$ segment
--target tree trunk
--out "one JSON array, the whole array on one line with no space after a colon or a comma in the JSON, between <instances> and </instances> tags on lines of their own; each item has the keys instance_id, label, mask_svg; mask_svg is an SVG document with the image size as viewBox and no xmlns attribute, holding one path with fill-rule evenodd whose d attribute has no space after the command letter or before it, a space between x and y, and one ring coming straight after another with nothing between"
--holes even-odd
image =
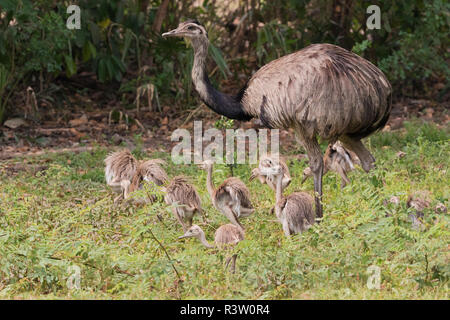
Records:
<instances>
[{"instance_id":1,"label":"tree trunk","mask_svg":"<svg viewBox=\"0 0 450 320\"><path fill-rule=\"evenodd\" d=\"M140 3L140 11L146 13L148 8L149 0L142 0Z\"/></svg>"},{"instance_id":2,"label":"tree trunk","mask_svg":"<svg viewBox=\"0 0 450 320\"><path fill-rule=\"evenodd\" d=\"M352 13L353 5L352 0L333 0L331 23L332 21L331 30L336 43L341 46L349 50L353 47L353 41L349 35L351 26Z\"/></svg>"},{"instance_id":3,"label":"tree trunk","mask_svg":"<svg viewBox=\"0 0 450 320\"><path fill-rule=\"evenodd\" d=\"M153 32L158 33L161 31L162 24L167 14L167 9L169 4L169 0L163 0L161 4L158 9L152 28Z\"/></svg>"},{"instance_id":4,"label":"tree trunk","mask_svg":"<svg viewBox=\"0 0 450 320\"><path fill-rule=\"evenodd\" d=\"M167 14L167 9L169 4L169 0L163 0L157 11L155 19L153 23L152 29L153 33L158 34L159 34L161 30L162 24ZM153 64L153 57L149 57L149 60L147 64L148 64L149 68L152 68Z\"/></svg>"}]
</instances>

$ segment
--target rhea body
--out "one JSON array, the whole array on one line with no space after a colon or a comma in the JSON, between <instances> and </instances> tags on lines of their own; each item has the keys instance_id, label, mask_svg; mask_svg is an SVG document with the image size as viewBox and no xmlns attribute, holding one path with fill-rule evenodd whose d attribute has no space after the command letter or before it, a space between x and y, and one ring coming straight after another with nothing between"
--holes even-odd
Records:
<instances>
[{"instance_id":1,"label":"rhea body","mask_svg":"<svg viewBox=\"0 0 450 320\"><path fill-rule=\"evenodd\" d=\"M202 214L201 200L193 185L189 184L185 178L180 176L178 176L173 178L167 187L162 190L166 192L164 199L166 203L172 207L172 211L175 217L182 227L184 232L192 226L193 217L197 212Z\"/></svg>"},{"instance_id":2,"label":"rhea body","mask_svg":"<svg viewBox=\"0 0 450 320\"><path fill-rule=\"evenodd\" d=\"M113 191L121 194L113 201L116 202L121 199L127 199L132 192L142 188L143 181L151 182L158 186L162 186L168 179L167 173L164 170L160 165L166 163L162 160L158 159L153 159L145 161L140 161L136 160L129 150L126 149L109 154L105 160L105 175L107 184L111 187ZM146 200L154 201L154 195L147 199L135 200L138 202L149 202Z\"/></svg>"},{"instance_id":3,"label":"rhea body","mask_svg":"<svg viewBox=\"0 0 450 320\"><path fill-rule=\"evenodd\" d=\"M287 237L293 234L300 233L306 230L315 223L315 220L313 208L313 198L308 193L302 192L295 192L283 198L282 179L283 181L283 171L282 166L273 162L272 163L268 163L261 168L261 174L266 175L266 177L275 181L276 189L276 196L275 213L282 226L284 232Z\"/></svg>"},{"instance_id":4,"label":"rhea body","mask_svg":"<svg viewBox=\"0 0 450 320\"><path fill-rule=\"evenodd\" d=\"M131 181L129 188L130 193L140 189L142 189L144 183L150 184L150 188L161 187L166 184L169 179L167 174L165 170L160 166L166 163L164 160L158 159L151 159L145 161L139 162L138 167ZM132 199L136 202L141 203L155 202L156 196L152 193L145 198L140 199L136 198Z\"/></svg>"},{"instance_id":5,"label":"rhea body","mask_svg":"<svg viewBox=\"0 0 450 320\"><path fill-rule=\"evenodd\" d=\"M423 222L424 218L424 210L430 207L430 193L427 191L416 191L408 195L407 202L407 207L415 209L416 212L409 214L409 218L410 218L415 229L422 231L426 228Z\"/></svg>"},{"instance_id":6,"label":"rhea body","mask_svg":"<svg viewBox=\"0 0 450 320\"><path fill-rule=\"evenodd\" d=\"M354 169L354 162L358 162L358 159L353 158L349 152L343 147L339 141L334 144L328 146L323 159L324 167L323 174L325 174L329 171L334 171L341 176L341 189L345 187L350 181L348 177L348 173ZM302 183L308 178L313 176L313 173L310 167L307 167L303 172L303 176Z\"/></svg>"},{"instance_id":7,"label":"rhea body","mask_svg":"<svg viewBox=\"0 0 450 320\"><path fill-rule=\"evenodd\" d=\"M207 240L204 232L201 227L197 225L193 225L186 231L184 235L179 237L179 239L184 238L197 238L204 246L208 248L212 248L217 247L221 249L230 249L238 243L244 239L244 231L240 228L232 224L221 225L216 231L214 240L215 246L211 245ZM226 263L226 268L232 260L231 269L234 274L235 269L235 265L237 254L233 254L231 257L227 258Z\"/></svg>"},{"instance_id":8,"label":"rhea body","mask_svg":"<svg viewBox=\"0 0 450 320\"><path fill-rule=\"evenodd\" d=\"M261 171L264 167L269 166L276 164L280 165L282 170L282 190L288 187L292 179L287 165L285 161L280 156L276 155L267 155L262 157L261 156L258 167L253 169L251 174L250 181L256 178L263 184L267 184L273 191L276 191L276 184L272 177L268 177L262 174Z\"/></svg>"},{"instance_id":9,"label":"rhea body","mask_svg":"<svg viewBox=\"0 0 450 320\"><path fill-rule=\"evenodd\" d=\"M246 121L258 117L266 127L283 129L294 128L298 140L306 150L314 178L316 213L318 217L322 217L322 185L323 163L322 154L317 139L317 135L331 143L340 140L345 147L355 152L360 160L365 171L369 171L374 165L374 158L360 140L383 127L387 121L391 110L391 86L384 74L370 62L355 54L335 45L327 44L313 44L303 49L274 60L260 68L248 81L244 88L236 95L228 95L220 92L212 86L207 74L205 62L208 52L209 40L205 28L196 21L191 20L181 23L177 28L161 35L165 37L172 36L190 38L194 51L194 61L192 71L192 78L195 88L203 102L215 112L229 118Z\"/></svg>"},{"instance_id":10,"label":"rhea body","mask_svg":"<svg viewBox=\"0 0 450 320\"><path fill-rule=\"evenodd\" d=\"M239 178L233 177L225 179L221 185L217 189L214 185L213 180L213 162L209 160L205 160L201 167L207 172L207 189L215 208L225 215L231 223L239 228L244 229L239 220L242 218L250 216L254 211L253 207L250 200L250 192L244 183Z\"/></svg>"},{"instance_id":11,"label":"rhea body","mask_svg":"<svg viewBox=\"0 0 450 320\"><path fill-rule=\"evenodd\" d=\"M124 199L128 197L130 184L137 170L138 166L138 162L134 157L129 150L122 150L109 154L104 161L105 163L105 176L107 184L115 193L119 193L119 196L114 199L114 202L116 202L122 198Z\"/></svg>"}]
</instances>

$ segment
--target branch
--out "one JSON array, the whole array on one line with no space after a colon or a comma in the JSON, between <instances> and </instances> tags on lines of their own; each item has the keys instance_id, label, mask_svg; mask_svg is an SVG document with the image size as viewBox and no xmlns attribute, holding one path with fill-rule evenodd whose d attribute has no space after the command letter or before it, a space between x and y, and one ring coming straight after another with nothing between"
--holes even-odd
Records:
<instances>
[{"instance_id":1,"label":"branch","mask_svg":"<svg viewBox=\"0 0 450 320\"><path fill-rule=\"evenodd\" d=\"M176 268L172 262L172 260L167 251L160 241L156 238L151 229L150 227L149 230L152 236L155 240L161 247L165 253L166 257L168 258L171 265L175 272L179 280L181 280L181 278Z\"/></svg>"}]
</instances>

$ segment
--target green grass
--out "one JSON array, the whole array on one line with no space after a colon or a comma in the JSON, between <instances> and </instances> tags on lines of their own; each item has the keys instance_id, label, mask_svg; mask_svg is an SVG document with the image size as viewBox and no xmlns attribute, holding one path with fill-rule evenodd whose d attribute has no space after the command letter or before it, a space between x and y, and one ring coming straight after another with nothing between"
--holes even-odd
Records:
<instances>
[{"instance_id":1,"label":"green grass","mask_svg":"<svg viewBox=\"0 0 450 320\"><path fill-rule=\"evenodd\" d=\"M238 245L237 273L233 275L222 268L227 253L203 247L196 239L176 240L182 231L166 206L158 203L139 208L114 207L111 194L104 182L103 160L108 151L100 148L92 152L55 154L35 158L15 159L2 163L0 169L0 298L172 299L448 299L449 259L449 214L435 213L433 208L439 201L448 206L450 180L449 165L449 132L428 124L408 123L404 131L378 133L365 142L377 159L377 168L367 174L359 168L350 174L352 183L342 190L337 175L331 172L324 177L324 221L302 234L286 239L275 216L269 213L274 199L273 191L255 181L249 183L250 167L243 165L236 166L235 173L249 186L256 212L243 222L246 228L246 239ZM169 176L181 174L188 176L198 189L211 224L203 227L208 239L212 242L215 229L228 220L213 208L205 187L206 175L195 166L172 165L168 152L148 155L138 150L138 156L167 158ZM425 231L412 229L408 216L412 211L405 206L408 194L417 190L429 190L433 205L425 211ZM301 174L306 162L288 161L293 180L287 191L312 190L312 180L300 187ZM71 273L67 270L72 264L81 268L81 290L69 290L65 284ZM367 288L367 268L372 265L381 267L381 289ZM215 184L220 183L229 173L227 166L215 166ZM401 204L397 207L382 202L394 195L400 198ZM25 168L14 175L5 168L14 164ZM400 159L395 155L400 150L407 154ZM179 272L179 281L173 267ZM200 224L200 216L194 219ZM157 214L163 217L162 223Z\"/></svg>"}]
</instances>

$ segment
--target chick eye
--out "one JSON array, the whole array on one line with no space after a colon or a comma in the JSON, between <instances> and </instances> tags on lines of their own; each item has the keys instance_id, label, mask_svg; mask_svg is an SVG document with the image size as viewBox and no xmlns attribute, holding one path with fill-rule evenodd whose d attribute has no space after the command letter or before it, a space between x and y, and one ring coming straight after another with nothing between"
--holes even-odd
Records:
<instances>
[{"instance_id":1,"label":"chick eye","mask_svg":"<svg viewBox=\"0 0 450 320\"><path fill-rule=\"evenodd\" d=\"M190 30L194 30L196 28L194 26L190 26L186 29Z\"/></svg>"}]
</instances>

